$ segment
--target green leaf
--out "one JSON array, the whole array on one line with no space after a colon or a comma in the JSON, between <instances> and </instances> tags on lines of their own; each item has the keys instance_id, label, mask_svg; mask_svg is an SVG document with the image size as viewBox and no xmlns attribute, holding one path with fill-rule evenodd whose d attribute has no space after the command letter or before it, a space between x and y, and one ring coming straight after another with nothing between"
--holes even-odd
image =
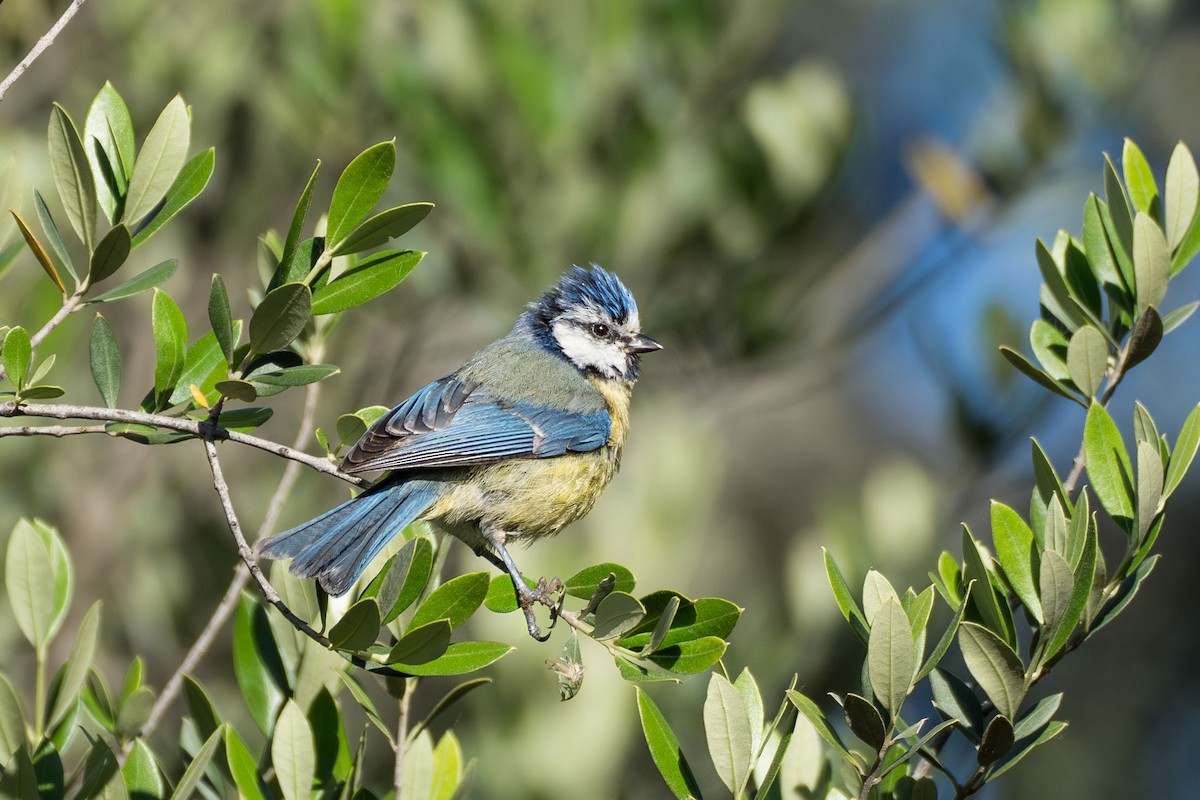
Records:
<instances>
[{"instance_id":1,"label":"green leaf","mask_svg":"<svg viewBox=\"0 0 1200 800\"><path fill-rule=\"evenodd\" d=\"M914 683L919 682L932 672L948 650L955 636L964 616L970 600L970 591L974 584L969 584L950 623L932 652L914 678Z\"/></svg>"},{"instance_id":2,"label":"green leaf","mask_svg":"<svg viewBox=\"0 0 1200 800\"><path fill-rule=\"evenodd\" d=\"M1095 575L1098 554L1097 531L1093 521L1086 529L1086 538L1081 556L1078 563L1074 568L1074 581L1069 601L1062 616L1048 634L1039 663L1044 665L1065 646L1086 608Z\"/></svg>"},{"instance_id":3,"label":"green leaf","mask_svg":"<svg viewBox=\"0 0 1200 800\"><path fill-rule=\"evenodd\" d=\"M1133 225L1133 254L1136 285L1135 292L1139 311L1149 306L1158 307L1165 296L1170 273L1170 257L1165 238L1160 228L1149 216L1139 211Z\"/></svg>"},{"instance_id":4,"label":"green leaf","mask_svg":"<svg viewBox=\"0 0 1200 800\"><path fill-rule=\"evenodd\" d=\"M1086 324L1086 320L1071 301L1071 293L1068 287L1061 267L1043 240L1038 239L1036 245L1036 258L1046 291L1041 297L1043 303L1061 322L1072 330Z\"/></svg>"},{"instance_id":5,"label":"green leaf","mask_svg":"<svg viewBox=\"0 0 1200 800\"><path fill-rule=\"evenodd\" d=\"M32 356L31 340L26 330L20 326L15 326L9 330L5 338L0 354L7 378L19 392L24 386Z\"/></svg>"},{"instance_id":6,"label":"green leaf","mask_svg":"<svg viewBox=\"0 0 1200 800\"><path fill-rule=\"evenodd\" d=\"M1177 250L1194 219L1200 193L1200 178L1194 158L1186 145L1180 140L1174 149L1167 167L1164 198L1165 212L1165 225L1168 244L1171 251Z\"/></svg>"},{"instance_id":7,"label":"green leaf","mask_svg":"<svg viewBox=\"0 0 1200 800\"><path fill-rule=\"evenodd\" d=\"M93 742L83 768L82 786L75 800L89 800L93 798L103 798L103 800L121 800L127 797L117 760L105 742L97 737ZM36 793L32 797L39 797Z\"/></svg>"},{"instance_id":8,"label":"green leaf","mask_svg":"<svg viewBox=\"0 0 1200 800\"><path fill-rule=\"evenodd\" d=\"M613 588L617 591L632 592L635 586L635 578L628 568L621 565L609 562L605 562L584 569L567 579L564 583L566 593L572 597L587 600L594 594L599 583L611 573L617 577Z\"/></svg>"},{"instance_id":9,"label":"green leaf","mask_svg":"<svg viewBox=\"0 0 1200 800\"><path fill-rule=\"evenodd\" d=\"M990 766L1010 751L1015 742L1012 723L1003 715L997 715L990 722L984 732L977 754L977 762L982 767Z\"/></svg>"},{"instance_id":10,"label":"green leaf","mask_svg":"<svg viewBox=\"0 0 1200 800\"><path fill-rule=\"evenodd\" d=\"M88 676L95 653L100 621L100 603L98 600L90 609L81 623L64 666L64 671L46 725L52 728L65 718L69 712L78 704L80 692Z\"/></svg>"},{"instance_id":11,"label":"green leaf","mask_svg":"<svg viewBox=\"0 0 1200 800\"><path fill-rule=\"evenodd\" d=\"M175 385L182 373L186 357L187 325L183 314L170 296L160 289L155 289L152 304L152 326L156 352L155 371L155 402L158 409L165 406Z\"/></svg>"},{"instance_id":12,"label":"green leaf","mask_svg":"<svg viewBox=\"0 0 1200 800\"><path fill-rule=\"evenodd\" d=\"M425 252L408 250L388 250L371 256L330 282L317 288L313 295L312 314L318 315L342 312L367 302L391 290L407 277L424 256Z\"/></svg>"},{"instance_id":13,"label":"green leaf","mask_svg":"<svg viewBox=\"0 0 1200 800\"><path fill-rule=\"evenodd\" d=\"M696 639L686 640L674 645L664 646L649 656L646 660L665 670L678 674L694 674L705 671L717 663L724 654L729 644L722 639L714 636L706 636Z\"/></svg>"},{"instance_id":14,"label":"green leaf","mask_svg":"<svg viewBox=\"0 0 1200 800\"><path fill-rule=\"evenodd\" d=\"M167 190L161 204L156 206L153 215L143 220L132 239L132 247L139 246L188 205L205 189L213 173L215 164L215 150L210 146L185 164Z\"/></svg>"},{"instance_id":15,"label":"green leaf","mask_svg":"<svg viewBox=\"0 0 1200 800\"><path fill-rule=\"evenodd\" d=\"M1116 263L1102 219L1098 199L1094 194L1090 194L1085 205L1082 235L1085 253L1089 264L1097 278L1104 284L1112 287L1124 294L1127 288Z\"/></svg>"},{"instance_id":16,"label":"green leaf","mask_svg":"<svg viewBox=\"0 0 1200 800\"><path fill-rule=\"evenodd\" d=\"M0 763L10 764L12 756L26 744L26 723L19 696L9 678L0 671Z\"/></svg>"},{"instance_id":17,"label":"green leaf","mask_svg":"<svg viewBox=\"0 0 1200 800\"><path fill-rule=\"evenodd\" d=\"M258 393L255 387L251 382L239 379L237 380L228 380L218 381L214 384L214 388L225 397L247 403L255 401L258 397Z\"/></svg>"},{"instance_id":18,"label":"green leaf","mask_svg":"<svg viewBox=\"0 0 1200 800\"><path fill-rule=\"evenodd\" d=\"M1108 367L1108 345L1103 335L1093 327L1086 326L1080 328L1071 338L1067 353L1067 365L1071 380L1083 394L1089 397L1095 396L1103 380Z\"/></svg>"},{"instance_id":19,"label":"green leaf","mask_svg":"<svg viewBox=\"0 0 1200 800\"><path fill-rule=\"evenodd\" d=\"M848 727L861 741L869 745L873 752L878 752L885 742L887 732L882 718L873 703L863 697L850 693L843 700L843 713Z\"/></svg>"},{"instance_id":20,"label":"green leaf","mask_svg":"<svg viewBox=\"0 0 1200 800\"><path fill-rule=\"evenodd\" d=\"M287 283L274 289L266 295L254 311L250 321L249 332L253 352L261 354L281 349L288 346L303 330L311 315L312 297L309 287L301 283Z\"/></svg>"},{"instance_id":21,"label":"green leaf","mask_svg":"<svg viewBox=\"0 0 1200 800\"><path fill-rule=\"evenodd\" d=\"M257 762L233 727L226 725L225 730L226 754L228 767L237 789L238 796L247 800L268 800L258 773Z\"/></svg>"},{"instance_id":22,"label":"green leaf","mask_svg":"<svg viewBox=\"0 0 1200 800\"><path fill-rule=\"evenodd\" d=\"M1033 735L1047 725L1060 706L1063 696L1061 692L1042 699L1019 720L1014 727L1014 735L1017 740L1021 740Z\"/></svg>"},{"instance_id":23,"label":"green leaf","mask_svg":"<svg viewBox=\"0 0 1200 800\"><path fill-rule=\"evenodd\" d=\"M56 188L72 226L83 243L90 251L95 243L97 219L97 192L86 154L74 123L62 105L54 103L49 122L48 135L50 164Z\"/></svg>"},{"instance_id":24,"label":"green leaf","mask_svg":"<svg viewBox=\"0 0 1200 800\"><path fill-rule=\"evenodd\" d=\"M1161 318L1164 335L1173 331L1189 319L1200 306L1200 301L1193 301L1168 313Z\"/></svg>"},{"instance_id":25,"label":"green leaf","mask_svg":"<svg viewBox=\"0 0 1200 800\"><path fill-rule=\"evenodd\" d=\"M340 368L335 365L327 364L307 364L300 366L285 368L277 372L270 372L256 373L253 377L253 382L270 386L292 387L305 385L317 382L340 372Z\"/></svg>"},{"instance_id":26,"label":"green leaf","mask_svg":"<svg viewBox=\"0 0 1200 800\"><path fill-rule=\"evenodd\" d=\"M178 177L185 164L190 143L190 120L188 110L181 96L176 95L163 110L148 134L136 159L127 192L124 219L135 225L154 211Z\"/></svg>"},{"instance_id":27,"label":"green leaf","mask_svg":"<svg viewBox=\"0 0 1200 800\"><path fill-rule=\"evenodd\" d=\"M969 671L998 710L1007 717L1015 718L1026 690L1023 665L1020 658L1007 643L990 630L973 622L963 622L959 629L959 645Z\"/></svg>"},{"instance_id":28,"label":"green leaf","mask_svg":"<svg viewBox=\"0 0 1200 800\"><path fill-rule=\"evenodd\" d=\"M227 363L232 368L238 366L233 364L233 352L237 344L234 333L234 323L229 299L223 279L220 274L214 273L212 277L208 305L208 314L211 327Z\"/></svg>"},{"instance_id":29,"label":"green leaf","mask_svg":"<svg viewBox=\"0 0 1200 800\"><path fill-rule=\"evenodd\" d=\"M287 679L270 631L270 626L263 608L247 595L243 595L235 615L233 650L235 676L251 716L264 735L269 735L283 697L280 689L287 686Z\"/></svg>"},{"instance_id":30,"label":"green leaf","mask_svg":"<svg viewBox=\"0 0 1200 800\"><path fill-rule=\"evenodd\" d=\"M223 731L219 729L212 733L193 759L188 765L171 795L171 800L187 800L195 796L206 771L216 752L221 743ZM278 760L276 760L277 775L282 775ZM281 786L283 781L281 776Z\"/></svg>"},{"instance_id":31,"label":"green leaf","mask_svg":"<svg viewBox=\"0 0 1200 800\"><path fill-rule=\"evenodd\" d=\"M1132 252L1133 228L1133 215L1115 166L1109 156L1105 154L1104 184L1106 207L1101 209L1103 220L1105 209L1111 222L1112 231L1110 237L1115 253L1119 250L1128 253ZM1130 275L1123 273L1127 284L1131 289L1135 286Z\"/></svg>"},{"instance_id":32,"label":"green leaf","mask_svg":"<svg viewBox=\"0 0 1200 800\"><path fill-rule=\"evenodd\" d=\"M1010 348L1002 345L999 349L1004 358L1021 372L1046 389L1067 399L1080 402L1079 398L1075 395L1060 381L1036 367L1023 356Z\"/></svg>"},{"instance_id":33,"label":"green leaf","mask_svg":"<svg viewBox=\"0 0 1200 800\"><path fill-rule=\"evenodd\" d=\"M1017 512L1005 504L993 501L991 505L991 522L997 558L1015 594L1038 621L1042 620L1043 612L1034 581L1033 573L1036 568L1033 532Z\"/></svg>"},{"instance_id":34,"label":"green leaf","mask_svg":"<svg viewBox=\"0 0 1200 800\"><path fill-rule=\"evenodd\" d=\"M671 627L655 650L687 641L710 636L725 639L739 620L743 610L735 604L722 598L700 598L692 602L680 600L680 606L671 623ZM619 645L632 649L648 646L658 623L662 618L651 605L653 594L642 599L647 614L646 619L635 629L640 631L619 640ZM653 626L648 628L647 624L652 618L656 620Z\"/></svg>"},{"instance_id":35,"label":"green leaf","mask_svg":"<svg viewBox=\"0 0 1200 800\"><path fill-rule=\"evenodd\" d=\"M108 291L86 301L88 303L99 303L108 302L136 295L154 288L166 282L176 271L178 264L176 260L172 259L160 263L150 268Z\"/></svg>"},{"instance_id":36,"label":"green leaf","mask_svg":"<svg viewBox=\"0 0 1200 800\"><path fill-rule=\"evenodd\" d=\"M944 717L955 720L970 738L977 742L982 733L984 715L981 703L973 689L951 672L939 668L932 671L929 675L930 688L935 706Z\"/></svg>"},{"instance_id":37,"label":"green leaf","mask_svg":"<svg viewBox=\"0 0 1200 800\"><path fill-rule=\"evenodd\" d=\"M89 274L91 283L95 284L114 274L127 260L131 249L131 242L128 229L122 224L117 224L100 241L91 255Z\"/></svg>"},{"instance_id":38,"label":"green leaf","mask_svg":"<svg viewBox=\"0 0 1200 800\"><path fill-rule=\"evenodd\" d=\"M183 681L184 695L189 713L201 738L206 739L221 726L221 722L211 699L199 682L190 676L185 676Z\"/></svg>"},{"instance_id":39,"label":"green leaf","mask_svg":"<svg viewBox=\"0 0 1200 800\"><path fill-rule=\"evenodd\" d=\"M382 623L379 606L374 598L366 598L349 607L345 613L329 632L328 637L333 647L337 649L355 651L364 650L374 644L379 634Z\"/></svg>"},{"instance_id":40,"label":"green leaf","mask_svg":"<svg viewBox=\"0 0 1200 800\"><path fill-rule=\"evenodd\" d=\"M382 616L385 624L394 620L418 598L428 582L431 573L433 560L432 545L427 537L421 536L413 539L406 543L397 554L390 559L382 586L378 590L381 608L390 609ZM389 607L388 598L394 598Z\"/></svg>"},{"instance_id":41,"label":"green leaf","mask_svg":"<svg viewBox=\"0 0 1200 800\"><path fill-rule=\"evenodd\" d=\"M336 247L362 222L384 193L394 170L396 153L394 140L373 145L353 159L340 176L333 193L328 214L326 239L331 247Z\"/></svg>"},{"instance_id":42,"label":"green leaf","mask_svg":"<svg viewBox=\"0 0 1200 800\"><path fill-rule=\"evenodd\" d=\"M10 211L15 220L20 231L28 246L43 269L55 284L63 295L67 294L66 288L52 260L49 255L25 222L16 211Z\"/></svg>"},{"instance_id":43,"label":"green leaf","mask_svg":"<svg viewBox=\"0 0 1200 800\"><path fill-rule=\"evenodd\" d=\"M1018 748L1014 754L1010 755L1008 759L990 773L989 780L994 780L1002 775L1018 763L1035 748L1057 737L1067 728L1067 723L1059 721L1053 721L1048 724L1037 737Z\"/></svg>"},{"instance_id":44,"label":"green leaf","mask_svg":"<svg viewBox=\"0 0 1200 800\"><path fill-rule=\"evenodd\" d=\"M119 738L130 739L134 738L140 734L143 727L150 716L155 702L155 693L148 687L143 686L139 688L121 702L116 721L116 731Z\"/></svg>"},{"instance_id":45,"label":"green leaf","mask_svg":"<svg viewBox=\"0 0 1200 800\"><path fill-rule=\"evenodd\" d=\"M415 800L433 800L432 794L434 775L434 760L432 739L428 731L423 731L409 739L409 746L401 766L401 779L395 796Z\"/></svg>"},{"instance_id":46,"label":"green leaf","mask_svg":"<svg viewBox=\"0 0 1200 800\"><path fill-rule=\"evenodd\" d=\"M431 661L421 664L393 664L393 668L413 676L446 676L466 674L488 666L514 650L512 646L503 643L474 641L451 643L443 655Z\"/></svg>"},{"instance_id":47,"label":"green leaf","mask_svg":"<svg viewBox=\"0 0 1200 800\"><path fill-rule=\"evenodd\" d=\"M417 609L410 623L410 627L417 627L438 619L448 619L452 627L457 627L478 610L487 593L489 583L488 572L476 572L452 578L435 589Z\"/></svg>"},{"instance_id":48,"label":"green leaf","mask_svg":"<svg viewBox=\"0 0 1200 800\"><path fill-rule=\"evenodd\" d=\"M355 678L343 671L338 670L335 674L349 690L355 701L368 719L380 732L389 743L394 745L394 735L390 728L384 724L377 711L373 702Z\"/></svg>"},{"instance_id":49,"label":"green leaf","mask_svg":"<svg viewBox=\"0 0 1200 800\"><path fill-rule=\"evenodd\" d=\"M893 718L897 716L910 690L916 667L916 654L910 625L906 614L898 601L889 597L881 606L872 620L867 653L872 691Z\"/></svg>"},{"instance_id":50,"label":"green leaf","mask_svg":"<svg viewBox=\"0 0 1200 800\"><path fill-rule=\"evenodd\" d=\"M1131 139L1125 138L1122 156L1122 163L1126 185L1134 208L1137 212L1149 215L1155 213L1158 199L1158 189L1151 169L1143 153Z\"/></svg>"},{"instance_id":51,"label":"green leaf","mask_svg":"<svg viewBox=\"0 0 1200 800\"><path fill-rule=\"evenodd\" d=\"M738 796L749 779L752 759L752 737L748 712L739 691L723 676L715 672L710 677L703 711L704 725L709 752L718 775L733 796Z\"/></svg>"},{"instance_id":52,"label":"green leaf","mask_svg":"<svg viewBox=\"0 0 1200 800\"><path fill-rule=\"evenodd\" d=\"M1158 516L1164 485L1163 468L1157 441L1152 443L1148 442L1139 442L1137 446L1136 501L1136 533L1139 540L1145 536L1154 520Z\"/></svg>"},{"instance_id":53,"label":"green leaf","mask_svg":"<svg viewBox=\"0 0 1200 800\"><path fill-rule=\"evenodd\" d=\"M1069 562L1061 555L1051 549L1042 553L1039 578L1039 584L1044 612L1044 626L1046 631L1051 631L1066 615L1074 585L1074 578Z\"/></svg>"},{"instance_id":54,"label":"green leaf","mask_svg":"<svg viewBox=\"0 0 1200 800\"><path fill-rule=\"evenodd\" d=\"M25 400L44 399L51 399L63 396L66 390L59 386L49 385L27 386L21 393L21 397Z\"/></svg>"},{"instance_id":55,"label":"green leaf","mask_svg":"<svg viewBox=\"0 0 1200 800\"><path fill-rule=\"evenodd\" d=\"M681 800L701 797L697 783L674 733L655 703L639 686L635 689L639 715L644 736L654 762L673 795Z\"/></svg>"},{"instance_id":56,"label":"green leaf","mask_svg":"<svg viewBox=\"0 0 1200 800\"><path fill-rule=\"evenodd\" d=\"M1032 323L1029 338L1034 355L1050 377L1057 381L1067 381L1071 378L1065 358L1068 350L1068 341L1059 328L1039 318Z\"/></svg>"},{"instance_id":57,"label":"green leaf","mask_svg":"<svg viewBox=\"0 0 1200 800\"><path fill-rule=\"evenodd\" d=\"M475 678L458 684L444 695L433 707L425 717L412 730L417 731L428 728L434 720L473 690L492 683L492 678Z\"/></svg>"},{"instance_id":58,"label":"green leaf","mask_svg":"<svg viewBox=\"0 0 1200 800\"><path fill-rule=\"evenodd\" d=\"M165 797L166 787L160 769L152 752L142 739L134 741L131 749L122 768L122 773L126 789L132 798L139 800L161 799Z\"/></svg>"},{"instance_id":59,"label":"green leaf","mask_svg":"<svg viewBox=\"0 0 1200 800\"><path fill-rule=\"evenodd\" d=\"M1098 402L1092 402L1085 421L1084 440L1085 461L1090 485L1106 511L1128 531L1134 518L1132 490L1132 468L1118 429L1106 410Z\"/></svg>"},{"instance_id":60,"label":"green leaf","mask_svg":"<svg viewBox=\"0 0 1200 800\"><path fill-rule=\"evenodd\" d=\"M515 612L519 607L511 577L506 574L499 574L491 578L486 596L484 600L484 606L494 613L508 613ZM524 581L532 590L536 585L531 579L525 576Z\"/></svg>"},{"instance_id":61,"label":"green leaf","mask_svg":"<svg viewBox=\"0 0 1200 800\"><path fill-rule=\"evenodd\" d=\"M747 711L750 726L751 738L751 751L757 755L760 751L764 732L765 712L761 693L756 680L748 667L744 667L733 683L741 695Z\"/></svg>"},{"instance_id":62,"label":"green leaf","mask_svg":"<svg viewBox=\"0 0 1200 800\"><path fill-rule=\"evenodd\" d=\"M626 592L614 591L601 601L595 612L595 621L592 636L598 640L617 638L633 629L646 615L646 610L636 598Z\"/></svg>"},{"instance_id":63,"label":"green leaf","mask_svg":"<svg viewBox=\"0 0 1200 800\"><path fill-rule=\"evenodd\" d=\"M816 731L831 747L838 756L845 762L854 763L854 758L849 752L836 733L829 725L826 719L814 701L794 689L789 689L786 693L787 697L799 711L813 726Z\"/></svg>"},{"instance_id":64,"label":"green leaf","mask_svg":"<svg viewBox=\"0 0 1200 800\"><path fill-rule=\"evenodd\" d=\"M106 82L92 102L85 122L84 139L99 204L110 221L115 222L119 217L135 157L134 131L129 111L124 101L111 83Z\"/></svg>"},{"instance_id":65,"label":"green leaf","mask_svg":"<svg viewBox=\"0 0 1200 800\"><path fill-rule=\"evenodd\" d=\"M1122 354L1122 369L1126 372L1152 354L1160 343L1164 334L1164 325L1162 319L1153 306L1144 308L1130 333Z\"/></svg>"},{"instance_id":66,"label":"green leaf","mask_svg":"<svg viewBox=\"0 0 1200 800\"><path fill-rule=\"evenodd\" d=\"M658 649L662 646L679 610L680 600L679 596L672 596L668 601L651 632L645 644L640 650L639 655L646 656Z\"/></svg>"},{"instance_id":67,"label":"green leaf","mask_svg":"<svg viewBox=\"0 0 1200 800\"><path fill-rule=\"evenodd\" d=\"M865 635L868 625L867 620L854 598L848 583L834 559L827 549L822 546L826 575L837 605L846 620L850 622L865 643ZM859 622L858 626L853 625L854 621Z\"/></svg>"},{"instance_id":68,"label":"green leaf","mask_svg":"<svg viewBox=\"0 0 1200 800\"><path fill-rule=\"evenodd\" d=\"M390 208L371 217L360 224L333 248L334 256L365 251L384 244L390 240L398 237L409 231L425 218L434 207L433 203L419 202Z\"/></svg>"},{"instance_id":69,"label":"green leaf","mask_svg":"<svg viewBox=\"0 0 1200 800\"><path fill-rule=\"evenodd\" d=\"M78 284L78 275L62 237L61 233L40 193L35 188L33 191L35 210L49 242L52 251L57 260L56 266L65 269Z\"/></svg>"},{"instance_id":70,"label":"green leaf","mask_svg":"<svg viewBox=\"0 0 1200 800\"><path fill-rule=\"evenodd\" d=\"M873 621L880 608L889 600L899 601L899 595L886 577L876 570L870 569L864 578L863 589L863 611L867 620Z\"/></svg>"},{"instance_id":71,"label":"green leaf","mask_svg":"<svg viewBox=\"0 0 1200 800\"><path fill-rule=\"evenodd\" d=\"M286 273L279 276L279 283L284 283L303 280L307 274L310 265L304 265L303 270L298 267L294 270L290 269L291 265L296 264L297 249L302 235L304 223L310 203L315 181L320 168L320 161L318 160L296 206L279 262L285 268Z\"/></svg>"},{"instance_id":72,"label":"green leaf","mask_svg":"<svg viewBox=\"0 0 1200 800\"><path fill-rule=\"evenodd\" d=\"M976 582L970 599L984 624L1011 644L1016 641L1010 618L1001 613L1000 602L992 585L990 572L979 551L979 546L968 529L964 524L963 545L965 580Z\"/></svg>"},{"instance_id":73,"label":"green leaf","mask_svg":"<svg viewBox=\"0 0 1200 800\"><path fill-rule=\"evenodd\" d=\"M315 757L313 735L308 719L298 705L289 699L285 703L277 721L271 744L271 753L281 793L286 800L310 800L315 772Z\"/></svg>"},{"instance_id":74,"label":"green leaf","mask_svg":"<svg viewBox=\"0 0 1200 800\"><path fill-rule=\"evenodd\" d=\"M1141 585L1153 570L1161 555L1155 554L1141 562L1134 571L1123 580L1114 594L1099 611L1088 632L1089 636L1094 634L1118 616L1133 599Z\"/></svg>"},{"instance_id":75,"label":"green leaf","mask_svg":"<svg viewBox=\"0 0 1200 800\"><path fill-rule=\"evenodd\" d=\"M386 663L425 664L443 655L448 649L453 628L449 619L442 618L417 626L410 626L407 632L396 643L388 654Z\"/></svg>"},{"instance_id":76,"label":"green leaf","mask_svg":"<svg viewBox=\"0 0 1200 800\"><path fill-rule=\"evenodd\" d=\"M463 753L457 738L452 731L447 731L439 741L433 752L434 763L431 796L432 800L454 800L461 792L455 790L461 790L468 785L464 778Z\"/></svg>"},{"instance_id":77,"label":"green leaf","mask_svg":"<svg viewBox=\"0 0 1200 800\"><path fill-rule=\"evenodd\" d=\"M1182 481L1195 457L1197 450L1200 445L1200 404L1189 413L1183 424L1167 466L1162 494L1163 502L1172 494Z\"/></svg>"},{"instance_id":78,"label":"green leaf","mask_svg":"<svg viewBox=\"0 0 1200 800\"><path fill-rule=\"evenodd\" d=\"M36 648L41 649L53 638L55 611L55 578L50 553L42 538L27 520L21 518L13 528L7 547L5 563L5 584L13 616L26 639Z\"/></svg>"},{"instance_id":79,"label":"green leaf","mask_svg":"<svg viewBox=\"0 0 1200 800\"><path fill-rule=\"evenodd\" d=\"M193 384L204 394L215 388L214 376L227 374L223 355L217 342L215 334L210 331L202 336L187 349L182 372L173 391L168 399L168 405L173 405L193 399L190 388Z\"/></svg>"}]
</instances>

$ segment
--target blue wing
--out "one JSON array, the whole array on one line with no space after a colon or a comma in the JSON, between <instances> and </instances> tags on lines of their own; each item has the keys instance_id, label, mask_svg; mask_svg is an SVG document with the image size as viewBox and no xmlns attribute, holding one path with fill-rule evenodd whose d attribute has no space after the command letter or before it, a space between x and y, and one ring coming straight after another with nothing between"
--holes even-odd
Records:
<instances>
[{"instance_id":1,"label":"blue wing","mask_svg":"<svg viewBox=\"0 0 1200 800\"><path fill-rule=\"evenodd\" d=\"M572 452L588 452L602 447L610 437L611 419L606 411L588 413L570 412L524 402L505 403L471 380L450 376L430 384L380 418L347 455L341 469L353 473L380 470L425 469L476 465L514 458L548 458Z\"/></svg>"}]
</instances>

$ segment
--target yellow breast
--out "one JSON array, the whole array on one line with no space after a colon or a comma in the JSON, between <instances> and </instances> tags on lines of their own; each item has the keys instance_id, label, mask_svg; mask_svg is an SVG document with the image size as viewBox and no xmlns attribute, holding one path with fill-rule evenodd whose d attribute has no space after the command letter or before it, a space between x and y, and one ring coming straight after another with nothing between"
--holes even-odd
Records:
<instances>
[{"instance_id":1,"label":"yellow breast","mask_svg":"<svg viewBox=\"0 0 1200 800\"><path fill-rule=\"evenodd\" d=\"M611 426L608 446L618 451L617 457L619 463L619 452L625 443L629 428L632 387L630 383L607 379L590 375L589 380L601 395L604 400L611 418Z\"/></svg>"}]
</instances>

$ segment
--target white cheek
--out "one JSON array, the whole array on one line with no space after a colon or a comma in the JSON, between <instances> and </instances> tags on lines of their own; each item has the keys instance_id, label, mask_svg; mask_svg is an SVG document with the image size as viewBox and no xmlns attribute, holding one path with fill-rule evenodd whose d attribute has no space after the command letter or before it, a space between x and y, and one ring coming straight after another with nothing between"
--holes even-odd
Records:
<instances>
[{"instance_id":1,"label":"white cheek","mask_svg":"<svg viewBox=\"0 0 1200 800\"><path fill-rule=\"evenodd\" d=\"M607 377L616 377L623 374L626 366L626 357L620 346L614 342L600 342L575 325L563 323L558 323L553 326L553 336L565 355L580 369L595 369Z\"/></svg>"}]
</instances>

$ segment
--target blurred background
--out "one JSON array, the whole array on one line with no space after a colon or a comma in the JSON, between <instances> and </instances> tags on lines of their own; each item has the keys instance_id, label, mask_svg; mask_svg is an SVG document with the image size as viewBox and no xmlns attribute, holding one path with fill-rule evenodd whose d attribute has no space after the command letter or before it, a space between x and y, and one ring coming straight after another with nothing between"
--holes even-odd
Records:
<instances>
[{"instance_id":1,"label":"blurred background","mask_svg":"<svg viewBox=\"0 0 1200 800\"><path fill-rule=\"evenodd\" d=\"M1101 189L1102 150L1119 156L1123 136L1136 138L1160 176L1177 139L1200 146L1200 12L1173 0L748 0L609 0L577 3L343 0L178 3L94 0L0 104L0 157L19 168L14 203L29 209L29 184L50 193L44 134L52 100L64 104L78 122L106 78L128 100L140 137L176 91L193 106L193 151L216 145L217 171L202 198L140 250L132 271L178 255L182 267L167 286L200 330L211 271L221 270L244 317L260 233L284 228L316 158L323 161L316 197L326 198L343 165L369 144L396 137L398 168L385 204L431 200L437 209L404 243L430 253L400 289L350 314L334 333L327 359L343 368L326 386L316 422L329 430L342 412L399 401L508 329L519 310L570 264L594 261L618 272L638 296L645 330L666 345L644 365L623 472L589 518L521 556L526 574L568 575L599 560L628 564L643 588L728 597L747 609L726 658L731 674L750 664L771 703L795 672L809 696L855 688L860 648L828 595L819 548L828 546L856 585L869 567L919 588L941 549L958 551L962 521L988 542L988 497L1028 507L1030 435L1038 438L1065 473L1079 441L1083 412L1018 376L995 352L1001 342L1025 350L1038 299L1033 239L1080 229L1085 196ZM0 453L0 532L24 514L58 525L78 565L74 620L94 597L107 604L100 663L112 685L136 652L146 655L150 682L165 682L215 606L237 562L199 449L76 437L57 441L6 439ZM1167 556L1128 613L1045 683L1068 692L1062 713L1072 727L985 794L993 798L1195 798L1193 763L1200 720L1199 638L1187 622L1198 607L1196 475L1178 495L1158 548ZM634 701L599 647L583 648L590 669L581 696L563 705L543 660L556 657L562 640L532 644L516 618L482 613L474 634L519 645L451 721L477 765L473 797L663 797L640 735ZM1196 322L1188 323L1127 380L1111 408L1125 426L1138 397L1172 437L1200 395ZM0 321L36 328L54 312L58 295L26 253L0 285ZM125 405L135 405L153 374L146 296L110 310L126 362ZM225 448L236 501L248 529L257 525L283 464L261 453ZM2 63L15 64L66 4L29 0L0 8ZM690 753L703 762L702 680L652 691ZM197 671L227 717L242 716L225 635ZM300 522L345 496L342 485L304 473L283 524ZM76 403L97 402L85 363L59 361L52 376ZM262 434L282 442L292 439L301 399L286 394ZM26 668L8 612L0 613L0 662L10 674ZM77 314L50 341L82 355L90 322ZM1196 267L1176 280L1167 311L1200 295ZM461 547L450 569L482 567Z\"/></svg>"}]
</instances>

